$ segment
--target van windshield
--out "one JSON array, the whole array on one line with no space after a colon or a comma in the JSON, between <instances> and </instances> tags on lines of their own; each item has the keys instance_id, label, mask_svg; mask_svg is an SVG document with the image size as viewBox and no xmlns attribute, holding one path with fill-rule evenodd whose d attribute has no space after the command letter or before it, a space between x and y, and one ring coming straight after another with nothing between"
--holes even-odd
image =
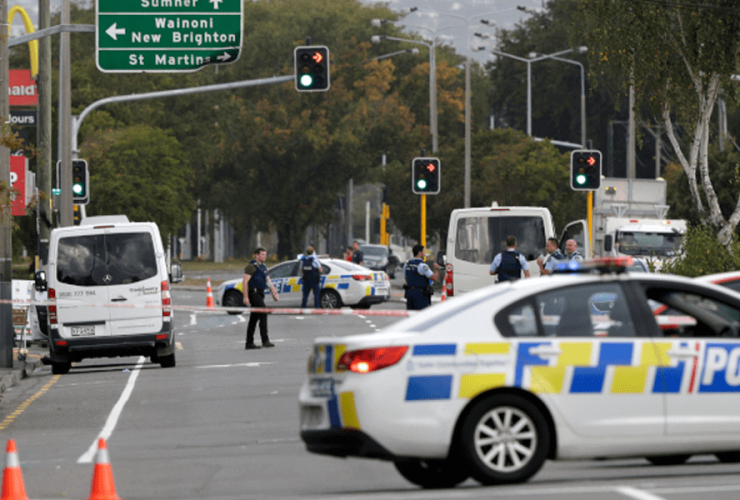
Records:
<instances>
[{"instance_id":1,"label":"van windshield","mask_svg":"<svg viewBox=\"0 0 740 500\"><path fill-rule=\"evenodd\" d=\"M151 235L145 231L138 233L102 234L67 237L59 240L57 259L57 280L62 283L79 286L103 286L135 283L157 275L156 257Z\"/></svg>"},{"instance_id":2,"label":"van windshield","mask_svg":"<svg viewBox=\"0 0 740 500\"><path fill-rule=\"evenodd\" d=\"M473 263L490 265L496 254L505 250L505 239L511 234L517 238L517 251L523 255L528 260L533 260L539 255L545 253L545 245L546 241L544 221L541 217L531 216L484 216L480 217L469 217L458 219L455 246L455 257L460 260Z\"/></svg>"}]
</instances>

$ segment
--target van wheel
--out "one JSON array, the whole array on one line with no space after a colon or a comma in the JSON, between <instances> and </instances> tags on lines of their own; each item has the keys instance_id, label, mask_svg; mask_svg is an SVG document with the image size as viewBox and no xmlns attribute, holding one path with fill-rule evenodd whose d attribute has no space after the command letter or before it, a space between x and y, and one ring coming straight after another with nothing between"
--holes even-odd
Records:
<instances>
[{"instance_id":1,"label":"van wheel","mask_svg":"<svg viewBox=\"0 0 740 500\"><path fill-rule=\"evenodd\" d=\"M342 308L342 302L341 298L338 293L331 289L321 290L320 299L321 307L326 309Z\"/></svg>"},{"instance_id":2,"label":"van wheel","mask_svg":"<svg viewBox=\"0 0 740 500\"><path fill-rule=\"evenodd\" d=\"M230 290L224 295L223 300L223 307L231 308L238 307L245 307L243 301L243 294L237 290ZM242 311L228 311L228 314L235 315L240 314Z\"/></svg>"},{"instance_id":3,"label":"van wheel","mask_svg":"<svg viewBox=\"0 0 740 500\"><path fill-rule=\"evenodd\" d=\"M406 459L404 460L395 461L394 465L400 474L411 483L428 489L439 488L451 488L465 481L469 476L463 465L459 462L451 459L439 460Z\"/></svg>"},{"instance_id":4,"label":"van wheel","mask_svg":"<svg viewBox=\"0 0 740 500\"><path fill-rule=\"evenodd\" d=\"M159 362L162 368L169 368L174 367L176 366L176 362L175 351L171 354L166 356L160 356L159 358Z\"/></svg>"},{"instance_id":5,"label":"van wheel","mask_svg":"<svg viewBox=\"0 0 740 500\"><path fill-rule=\"evenodd\" d=\"M462 425L459 446L468 466L471 476L484 485L513 483L525 481L539 471L545 461L550 442L547 423L542 413L535 405L523 398L513 395L501 395L485 398L473 407Z\"/></svg>"},{"instance_id":6,"label":"van wheel","mask_svg":"<svg viewBox=\"0 0 740 500\"><path fill-rule=\"evenodd\" d=\"M52 362L52 373L56 375L61 375L66 374L70 371L71 367L71 362Z\"/></svg>"}]
</instances>

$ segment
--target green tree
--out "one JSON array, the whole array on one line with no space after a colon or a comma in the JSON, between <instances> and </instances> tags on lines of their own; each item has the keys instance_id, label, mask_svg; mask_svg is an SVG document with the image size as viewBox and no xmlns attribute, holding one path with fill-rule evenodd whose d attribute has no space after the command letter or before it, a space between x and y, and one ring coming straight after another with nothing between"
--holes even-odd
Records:
<instances>
[{"instance_id":1,"label":"green tree","mask_svg":"<svg viewBox=\"0 0 740 500\"><path fill-rule=\"evenodd\" d=\"M593 59L604 72L617 70L633 84L638 98L649 104L655 116L660 116L678 160L686 175L691 199L702 222L712 227L722 245L730 250L733 233L740 219L740 197L729 212L723 212L710 174L709 155L709 128L712 111L720 88L724 89L727 101L733 103L737 97L734 85L728 85L730 76L738 71L737 55L740 48L740 11L736 2L729 0L698 0L689 3L672 1L644 2L613 0L582 0L582 19ZM674 119L683 125L690 137L687 147L683 147L674 126Z\"/></svg>"},{"instance_id":2,"label":"green tree","mask_svg":"<svg viewBox=\"0 0 740 500\"><path fill-rule=\"evenodd\" d=\"M185 155L179 143L171 133L147 125L135 125L101 133L93 140L89 140L82 144L81 153L95 168L91 170L91 201L87 208L87 215L126 214L131 221L151 221L157 223L163 235L173 234L186 223L196 206L192 195L188 191L191 175L190 170L184 167Z\"/></svg>"}]
</instances>

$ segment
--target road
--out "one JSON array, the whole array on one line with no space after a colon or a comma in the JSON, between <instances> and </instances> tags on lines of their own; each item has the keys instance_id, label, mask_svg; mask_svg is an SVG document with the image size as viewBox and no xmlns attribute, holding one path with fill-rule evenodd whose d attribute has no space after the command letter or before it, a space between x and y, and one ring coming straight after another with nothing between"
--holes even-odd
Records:
<instances>
[{"instance_id":1,"label":"road","mask_svg":"<svg viewBox=\"0 0 740 500\"><path fill-rule=\"evenodd\" d=\"M194 314L178 311L175 317L177 332L177 366L169 370L134 358L87 360L73 367L68 375L54 377L46 366L4 393L0 405L0 439L15 438L28 494L32 499L85 498L89 495L97 437L106 437L118 495L125 499L246 499L261 498L384 499L452 499L509 498L567 500L606 499L674 500L692 498L735 499L740 492L740 465L721 464L709 456L695 457L683 466L656 467L643 460L549 462L531 481L523 485L483 487L471 480L452 490L424 491L406 482L390 463L372 460L340 459L308 454L299 438L297 395L304 378L309 350L315 336L372 332L393 324L395 318L360 316L270 316L270 336L276 348L244 351L245 317L222 314ZM172 291L175 305L205 305L205 292ZM404 304L392 301L387 307L401 309Z\"/></svg>"}]
</instances>

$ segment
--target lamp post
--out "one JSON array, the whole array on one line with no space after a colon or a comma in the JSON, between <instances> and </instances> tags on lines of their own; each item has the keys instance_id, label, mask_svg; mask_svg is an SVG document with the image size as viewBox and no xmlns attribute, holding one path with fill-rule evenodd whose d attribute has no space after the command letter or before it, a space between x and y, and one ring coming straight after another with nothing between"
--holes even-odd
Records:
<instances>
[{"instance_id":1,"label":"lamp post","mask_svg":"<svg viewBox=\"0 0 740 500\"><path fill-rule=\"evenodd\" d=\"M550 54L537 57L531 59L513 55L492 49L491 52L497 55L514 59L523 62L527 63L527 133L531 138L532 134L532 121L531 114L532 106L531 83L531 64L543 60L555 57L578 50L582 50L586 47L582 47L578 49L573 48L560 51Z\"/></svg>"},{"instance_id":2,"label":"lamp post","mask_svg":"<svg viewBox=\"0 0 740 500\"><path fill-rule=\"evenodd\" d=\"M399 55L408 53L413 55L416 56L419 54L419 49L414 48L412 49L407 49L394 52L375 57L370 59L371 60L379 60L392 57Z\"/></svg>"},{"instance_id":3,"label":"lamp post","mask_svg":"<svg viewBox=\"0 0 740 500\"><path fill-rule=\"evenodd\" d=\"M430 56L430 74L429 78L430 94L430 130L432 137L432 151L436 152L438 148L437 117L436 80L436 59L435 55L436 37L434 37L431 44L418 40L394 37L383 35L375 35L371 37L372 43L380 43L385 40L413 43L426 46L429 50ZM386 20L374 19L370 22L374 26L379 26Z\"/></svg>"}]
</instances>

